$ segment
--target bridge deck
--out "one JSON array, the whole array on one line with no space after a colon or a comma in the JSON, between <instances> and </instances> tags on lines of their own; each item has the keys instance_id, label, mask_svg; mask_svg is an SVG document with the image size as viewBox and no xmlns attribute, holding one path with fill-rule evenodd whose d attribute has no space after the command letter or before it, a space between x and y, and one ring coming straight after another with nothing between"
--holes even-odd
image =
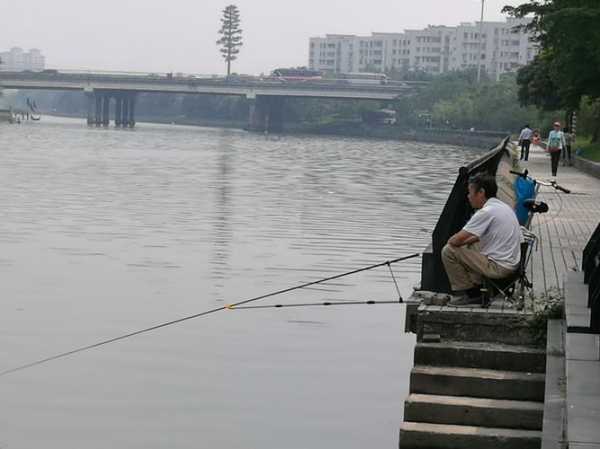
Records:
<instances>
[{"instance_id":1,"label":"bridge deck","mask_svg":"<svg viewBox=\"0 0 600 449\"><path fill-rule=\"evenodd\" d=\"M253 98L257 95L274 96L332 98L349 99L391 100L403 95L412 93L423 83L364 84L353 84L337 80L326 80L290 82L268 80L224 79L172 77L153 75L115 75L96 73L76 73L0 72L0 87L12 89L82 90L90 91L97 90L125 90L129 91L194 94L238 95Z\"/></svg>"}]
</instances>

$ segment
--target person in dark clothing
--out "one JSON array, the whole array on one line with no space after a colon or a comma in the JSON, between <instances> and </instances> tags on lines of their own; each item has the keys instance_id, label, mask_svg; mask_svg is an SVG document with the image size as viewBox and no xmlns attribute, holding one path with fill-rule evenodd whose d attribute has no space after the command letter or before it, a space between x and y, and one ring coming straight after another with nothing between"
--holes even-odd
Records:
<instances>
[{"instance_id":1,"label":"person in dark clothing","mask_svg":"<svg viewBox=\"0 0 600 449\"><path fill-rule=\"evenodd\" d=\"M519 143L521 147L521 153L520 160L528 161L529 151L533 134L533 131L528 124L521 130L519 137Z\"/></svg>"},{"instance_id":2,"label":"person in dark clothing","mask_svg":"<svg viewBox=\"0 0 600 449\"><path fill-rule=\"evenodd\" d=\"M552 176L556 177L561 154L561 152L565 146L565 139L559 122L555 122L553 126L553 130L549 134L546 147L546 151L550 153L551 159L551 166Z\"/></svg>"}]
</instances>

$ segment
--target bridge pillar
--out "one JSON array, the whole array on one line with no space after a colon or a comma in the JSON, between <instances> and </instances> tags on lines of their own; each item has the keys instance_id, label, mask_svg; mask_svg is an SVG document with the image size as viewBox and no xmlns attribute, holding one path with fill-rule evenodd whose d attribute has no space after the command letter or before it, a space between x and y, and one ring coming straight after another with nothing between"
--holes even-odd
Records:
<instances>
[{"instance_id":1,"label":"bridge pillar","mask_svg":"<svg viewBox=\"0 0 600 449\"><path fill-rule=\"evenodd\" d=\"M129 115L129 110L128 112L129 104L129 96L126 92L120 97L121 107L121 122L120 122L122 127L128 127Z\"/></svg>"},{"instance_id":2,"label":"bridge pillar","mask_svg":"<svg viewBox=\"0 0 600 449\"><path fill-rule=\"evenodd\" d=\"M90 92L86 91L85 94L86 99L87 103L87 125L90 126L94 124L95 123L94 110L95 100L95 96L93 92L91 90Z\"/></svg>"},{"instance_id":3,"label":"bridge pillar","mask_svg":"<svg viewBox=\"0 0 600 449\"><path fill-rule=\"evenodd\" d=\"M111 100L110 94L106 93L103 96L102 118L102 124L104 127L108 127L109 123L110 113L109 115L110 109L110 98Z\"/></svg>"},{"instance_id":4,"label":"bridge pillar","mask_svg":"<svg viewBox=\"0 0 600 449\"><path fill-rule=\"evenodd\" d=\"M268 98L267 117L266 121L267 125L266 127L269 132L279 132L283 131L284 117L284 109L285 97L281 96L270 96Z\"/></svg>"},{"instance_id":5,"label":"bridge pillar","mask_svg":"<svg viewBox=\"0 0 600 449\"><path fill-rule=\"evenodd\" d=\"M119 127L122 125L123 121L123 116L122 112L123 112L124 99L123 98L120 94L116 94L115 97L115 127Z\"/></svg>"},{"instance_id":6,"label":"bridge pillar","mask_svg":"<svg viewBox=\"0 0 600 449\"><path fill-rule=\"evenodd\" d=\"M133 92L129 94L129 98L128 113L129 111L128 125L131 129L132 128L134 127L136 123L135 118L135 106L137 95L137 93Z\"/></svg>"},{"instance_id":7,"label":"bridge pillar","mask_svg":"<svg viewBox=\"0 0 600 449\"><path fill-rule=\"evenodd\" d=\"M95 101L95 115L94 120L95 126L100 126L101 124L102 108L102 97L100 93L95 91L94 95Z\"/></svg>"},{"instance_id":8,"label":"bridge pillar","mask_svg":"<svg viewBox=\"0 0 600 449\"><path fill-rule=\"evenodd\" d=\"M249 110L249 120L248 129L254 131L265 132L280 132L283 128L283 110L285 97L279 96L269 96L259 95L254 99L250 99Z\"/></svg>"},{"instance_id":9,"label":"bridge pillar","mask_svg":"<svg viewBox=\"0 0 600 449\"><path fill-rule=\"evenodd\" d=\"M248 130L261 132L265 130L264 121L264 109L259 99L260 97L248 99L249 104Z\"/></svg>"}]
</instances>

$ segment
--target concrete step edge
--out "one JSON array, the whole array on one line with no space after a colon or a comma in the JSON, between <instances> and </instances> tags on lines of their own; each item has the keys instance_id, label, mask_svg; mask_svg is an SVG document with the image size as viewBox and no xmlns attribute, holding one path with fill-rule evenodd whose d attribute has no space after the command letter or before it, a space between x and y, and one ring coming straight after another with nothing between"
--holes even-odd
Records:
<instances>
[{"instance_id":1,"label":"concrete step edge","mask_svg":"<svg viewBox=\"0 0 600 449\"><path fill-rule=\"evenodd\" d=\"M510 371L476 368L468 368L449 366L416 365L410 372L410 393L436 395L446 395L460 397L473 397L506 400L516 400L540 402L544 401L545 373L514 371Z\"/></svg>"},{"instance_id":2,"label":"concrete step edge","mask_svg":"<svg viewBox=\"0 0 600 449\"><path fill-rule=\"evenodd\" d=\"M515 380L524 380L534 382L545 382L545 374L536 372L511 371L477 368L440 366L426 365L415 365L412 370L413 373L424 374L433 376L438 375L457 377L497 380L504 380L508 381Z\"/></svg>"},{"instance_id":3,"label":"concrete step edge","mask_svg":"<svg viewBox=\"0 0 600 449\"><path fill-rule=\"evenodd\" d=\"M459 349L492 352L504 352L525 353L537 355L545 355L547 349L528 346L514 345L491 343L474 342L472 343L460 341L445 341L437 343L432 343L418 342L415 347L446 349L444 348L453 349Z\"/></svg>"},{"instance_id":4,"label":"concrete step edge","mask_svg":"<svg viewBox=\"0 0 600 449\"><path fill-rule=\"evenodd\" d=\"M424 432L443 435L452 435L471 436L475 438L480 437L489 437L512 438L518 439L523 438L529 439L533 438L537 438L541 439L542 433L536 430L528 430L484 427L441 424L437 424L417 422L412 422L404 421L401 425L400 432Z\"/></svg>"},{"instance_id":5,"label":"concrete step edge","mask_svg":"<svg viewBox=\"0 0 600 449\"><path fill-rule=\"evenodd\" d=\"M545 373L546 353L543 349L521 346L490 344L467 344L463 342L448 342L439 343L417 343L414 352L414 361L416 365L476 368L491 370L500 370Z\"/></svg>"},{"instance_id":6,"label":"concrete step edge","mask_svg":"<svg viewBox=\"0 0 600 449\"><path fill-rule=\"evenodd\" d=\"M469 407L478 408L490 408L506 410L522 410L543 412L543 402L483 398L463 396L434 395L418 393L411 393L406 400L406 402L418 402L432 404L441 404L451 406Z\"/></svg>"}]
</instances>

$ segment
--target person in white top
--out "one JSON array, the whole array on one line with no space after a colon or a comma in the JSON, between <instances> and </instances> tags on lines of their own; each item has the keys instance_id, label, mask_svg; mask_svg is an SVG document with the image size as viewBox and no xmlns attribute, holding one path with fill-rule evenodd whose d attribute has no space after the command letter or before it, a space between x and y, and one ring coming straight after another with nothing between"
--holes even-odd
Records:
<instances>
[{"instance_id":1,"label":"person in white top","mask_svg":"<svg viewBox=\"0 0 600 449\"><path fill-rule=\"evenodd\" d=\"M460 296L450 301L450 305L463 306L481 303L481 291L482 277L497 279L506 278L516 271L519 266L521 256L520 252L521 232L520 226L514 210L505 203L496 198L497 185L494 177L486 174L477 174L468 181L468 199L472 207L477 210L461 231L452 236L442 250L442 259L453 291Z\"/></svg>"},{"instance_id":2,"label":"person in white top","mask_svg":"<svg viewBox=\"0 0 600 449\"><path fill-rule=\"evenodd\" d=\"M529 151L533 135L533 131L528 124L521 130L519 137L519 143L521 147L521 151L520 160L528 161Z\"/></svg>"}]
</instances>

